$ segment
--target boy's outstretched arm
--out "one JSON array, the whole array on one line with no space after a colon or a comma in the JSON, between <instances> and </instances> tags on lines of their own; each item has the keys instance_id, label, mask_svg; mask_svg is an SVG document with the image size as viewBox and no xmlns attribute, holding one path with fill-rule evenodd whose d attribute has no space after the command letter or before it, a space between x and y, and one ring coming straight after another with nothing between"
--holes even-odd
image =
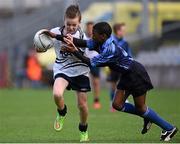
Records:
<instances>
[{"instance_id":1,"label":"boy's outstretched arm","mask_svg":"<svg viewBox=\"0 0 180 144\"><path fill-rule=\"evenodd\" d=\"M87 47L93 49L93 47L96 47L96 45L93 40L87 40L89 41L85 40L76 38L73 37L69 34L65 36L64 35L56 34L52 32L51 33L48 29L47 31L42 32L47 35L60 41L65 42L64 38L68 38L69 40L73 41L74 45L78 47L85 48Z\"/></svg>"},{"instance_id":2,"label":"boy's outstretched arm","mask_svg":"<svg viewBox=\"0 0 180 144\"><path fill-rule=\"evenodd\" d=\"M42 34L45 34L51 37L52 38L56 38L58 40L65 42L63 38L67 36L65 36L56 34L48 30L44 31L43 30Z\"/></svg>"},{"instance_id":3,"label":"boy's outstretched arm","mask_svg":"<svg viewBox=\"0 0 180 144\"><path fill-rule=\"evenodd\" d=\"M84 56L85 55L82 55L79 51L75 51L74 53L73 51L73 55L77 57L79 59L84 63L88 65L90 67L91 67L91 63L89 58Z\"/></svg>"},{"instance_id":4,"label":"boy's outstretched arm","mask_svg":"<svg viewBox=\"0 0 180 144\"><path fill-rule=\"evenodd\" d=\"M75 45L72 40L73 39L64 38L64 41L68 44L65 46L66 47L62 49L65 51L66 51L70 52L79 59L83 62L89 66L91 66L91 63L89 58L84 56L83 54L82 56L82 54Z\"/></svg>"},{"instance_id":5,"label":"boy's outstretched arm","mask_svg":"<svg viewBox=\"0 0 180 144\"><path fill-rule=\"evenodd\" d=\"M73 42L75 46L79 47L83 47L86 48L87 46L87 41L82 39L74 38L72 35L68 34L65 36L63 37L66 38ZM56 38L58 40L62 41L62 35L56 35L55 39ZM64 40L64 39L63 38L63 40Z\"/></svg>"}]
</instances>

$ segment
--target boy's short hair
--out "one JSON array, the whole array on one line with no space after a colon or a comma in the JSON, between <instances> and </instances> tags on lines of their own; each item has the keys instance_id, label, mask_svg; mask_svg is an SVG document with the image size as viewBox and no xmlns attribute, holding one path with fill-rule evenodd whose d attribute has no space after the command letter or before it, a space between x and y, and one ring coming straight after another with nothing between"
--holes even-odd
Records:
<instances>
[{"instance_id":1,"label":"boy's short hair","mask_svg":"<svg viewBox=\"0 0 180 144\"><path fill-rule=\"evenodd\" d=\"M109 38L111 36L112 30L110 25L106 22L100 22L98 23L93 26L93 31L94 29L97 33L102 34L107 34L105 35Z\"/></svg>"},{"instance_id":2,"label":"boy's short hair","mask_svg":"<svg viewBox=\"0 0 180 144\"><path fill-rule=\"evenodd\" d=\"M121 23L117 23L113 25L113 32L117 33L115 32L120 29L124 26L125 26L125 23L123 22Z\"/></svg>"},{"instance_id":3,"label":"boy's short hair","mask_svg":"<svg viewBox=\"0 0 180 144\"><path fill-rule=\"evenodd\" d=\"M94 25L94 22L93 21L90 21L86 22L86 25Z\"/></svg>"},{"instance_id":4,"label":"boy's short hair","mask_svg":"<svg viewBox=\"0 0 180 144\"><path fill-rule=\"evenodd\" d=\"M73 18L71 19L78 17L79 17L79 21L81 21L81 13L78 5L71 5L66 9L65 16L65 17L69 18Z\"/></svg>"}]
</instances>

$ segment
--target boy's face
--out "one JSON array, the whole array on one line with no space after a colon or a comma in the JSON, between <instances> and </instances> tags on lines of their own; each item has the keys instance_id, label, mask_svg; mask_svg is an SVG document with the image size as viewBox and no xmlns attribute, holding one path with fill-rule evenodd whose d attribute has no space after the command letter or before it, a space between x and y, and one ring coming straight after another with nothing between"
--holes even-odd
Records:
<instances>
[{"instance_id":1,"label":"boy's face","mask_svg":"<svg viewBox=\"0 0 180 144\"><path fill-rule=\"evenodd\" d=\"M79 17L71 18L66 17L64 21L66 33L74 34L78 28L80 24Z\"/></svg>"},{"instance_id":2,"label":"boy's face","mask_svg":"<svg viewBox=\"0 0 180 144\"><path fill-rule=\"evenodd\" d=\"M125 36L126 31L126 27L124 26L123 26L117 30L116 33L115 33L118 38L121 38Z\"/></svg>"},{"instance_id":3,"label":"boy's face","mask_svg":"<svg viewBox=\"0 0 180 144\"><path fill-rule=\"evenodd\" d=\"M93 29L93 34L92 39L99 44L103 44L105 41L107 39L105 34L100 34L94 30Z\"/></svg>"},{"instance_id":4,"label":"boy's face","mask_svg":"<svg viewBox=\"0 0 180 144\"><path fill-rule=\"evenodd\" d=\"M93 24L90 24L86 25L86 31L89 37L92 37Z\"/></svg>"}]
</instances>

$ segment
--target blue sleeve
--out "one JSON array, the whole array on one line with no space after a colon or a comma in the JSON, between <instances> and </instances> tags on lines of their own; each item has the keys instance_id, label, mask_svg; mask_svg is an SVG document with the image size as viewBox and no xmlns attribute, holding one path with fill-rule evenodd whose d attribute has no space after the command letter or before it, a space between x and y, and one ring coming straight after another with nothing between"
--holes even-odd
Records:
<instances>
[{"instance_id":1,"label":"blue sleeve","mask_svg":"<svg viewBox=\"0 0 180 144\"><path fill-rule=\"evenodd\" d=\"M100 54L96 56L91 59L90 60L91 65L92 67L96 67L101 66L108 62L110 60L108 58L103 56L103 55Z\"/></svg>"},{"instance_id":2,"label":"blue sleeve","mask_svg":"<svg viewBox=\"0 0 180 144\"><path fill-rule=\"evenodd\" d=\"M130 57L132 57L132 53L131 48L130 48L128 43L126 43L127 45L127 52Z\"/></svg>"},{"instance_id":3,"label":"blue sleeve","mask_svg":"<svg viewBox=\"0 0 180 144\"><path fill-rule=\"evenodd\" d=\"M125 41L122 47L123 47L123 49L127 52L130 57L132 57L132 55L131 48L130 48L128 43Z\"/></svg>"},{"instance_id":4,"label":"blue sleeve","mask_svg":"<svg viewBox=\"0 0 180 144\"><path fill-rule=\"evenodd\" d=\"M90 39L85 42L87 42L87 46L89 50L94 50L97 46L97 44L91 39Z\"/></svg>"},{"instance_id":5,"label":"blue sleeve","mask_svg":"<svg viewBox=\"0 0 180 144\"><path fill-rule=\"evenodd\" d=\"M115 49L115 47L111 45L111 46L105 48L103 52L96 56L91 59L90 60L91 66L93 67L97 67L106 66L108 63L109 62L113 59L110 58L114 57Z\"/></svg>"},{"instance_id":6,"label":"blue sleeve","mask_svg":"<svg viewBox=\"0 0 180 144\"><path fill-rule=\"evenodd\" d=\"M131 48L128 47L128 51L127 52L130 57L132 57L132 53Z\"/></svg>"}]
</instances>

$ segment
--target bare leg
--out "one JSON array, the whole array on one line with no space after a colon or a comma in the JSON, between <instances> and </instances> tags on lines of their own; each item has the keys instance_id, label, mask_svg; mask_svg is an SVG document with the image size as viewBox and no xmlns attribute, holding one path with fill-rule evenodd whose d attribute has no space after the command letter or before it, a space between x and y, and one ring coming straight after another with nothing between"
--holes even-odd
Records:
<instances>
[{"instance_id":1,"label":"bare leg","mask_svg":"<svg viewBox=\"0 0 180 144\"><path fill-rule=\"evenodd\" d=\"M99 109L101 106L100 101L99 103L100 89L100 78L98 77L94 77L96 76L91 75L91 77L93 88L94 102L94 107L95 109Z\"/></svg>"},{"instance_id":2,"label":"bare leg","mask_svg":"<svg viewBox=\"0 0 180 144\"><path fill-rule=\"evenodd\" d=\"M110 98L111 102L113 101L114 96L116 88L116 82L112 82L110 83L111 87L111 92L112 94Z\"/></svg>"},{"instance_id":3,"label":"bare leg","mask_svg":"<svg viewBox=\"0 0 180 144\"><path fill-rule=\"evenodd\" d=\"M99 77L97 77L91 76L93 86L94 94L94 99L99 99L100 91L100 81Z\"/></svg>"},{"instance_id":4,"label":"bare leg","mask_svg":"<svg viewBox=\"0 0 180 144\"><path fill-rule=\"evenodd\" d=\"M58 109L61 110L64 108L64 99L63 95L64 91L68 85L68 83L65 79L61 78L57 78L54 83L53 90L53 92L54 100L56 104Z\"/></svg>"},{"instance_id":5,"label":"bare leg","mask_svg":"<svg viewBox=\"0 0 180 144\"><path fill-rule=\"evenodd\" d=\"M80 121L79 125L80 137L80 141L88 141L88 134L87 130L88 126L87 120L88 116L88 109L87 100L87 96L85 92L77 92L77 98L78 106L80 114Z\"/></svg>"},{"instance_id":6,"label":"bare leg","mask_svg":"<svg viewBox=\"0 0 180 144\"><path fill-rule=\"evenodd\" d=\"M60 131L63 127L65 116L67 112L67 109L64 103L64 99L63 94L65 89L68 85L68 83L65 79L61 78L57 78L54 83L53 90L54 100L57 106L57 108L58 114L54 123L54 128L56 131Z\"/></svg>"},{"instance_id":7,"label":"bare leg","mask_svg":"<svg viewBox=\"0 0 180 144\"><path fill-rule=\"evenodd\" d=\"M77 98L78 106L80 113L80 123L84 125L88 124L87 123L88 111L87 98L87 94L84 92L77 92Z\"/></svg>"},{"instance_id":8,"label":"bare leg","mask_svg":"<svg viewBox=\"0 0 180 144\"><path fill-rule=\"evenodd\" d=\"M117 110L121 110L123 107L126 100L125 91L126 90L116 90L116 91L113 101L112 105L114 109L115 108Z\"/></svg>"},{"instance_id":9,"label":"bare leg","mask_svg":"<svg viewBox=\"0 0 180 144\"><path fill-rule=\"evenodd\" d=\"M142 114L146 112L147 107L145 103L146 97L146 92L144 95L136 97L133 97L135 106L138 112L140 112Z\"/></svg>"}]
</instances>

